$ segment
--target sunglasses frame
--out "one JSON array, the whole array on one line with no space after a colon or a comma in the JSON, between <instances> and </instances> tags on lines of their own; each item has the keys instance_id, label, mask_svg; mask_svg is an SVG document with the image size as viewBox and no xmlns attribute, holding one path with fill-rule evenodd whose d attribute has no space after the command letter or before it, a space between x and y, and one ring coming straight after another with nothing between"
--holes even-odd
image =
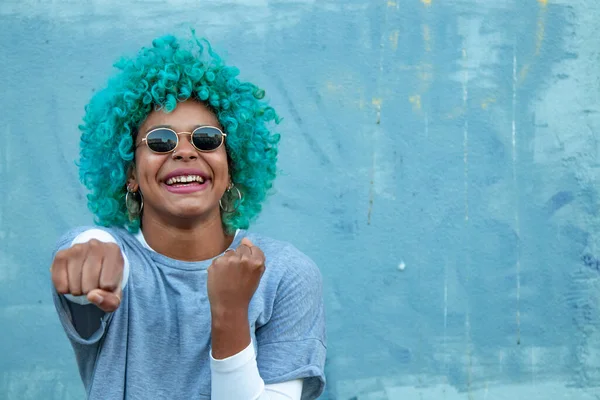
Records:
<instances>
[{"instance_id":1,"label":"sunglasses frame","mask_svg":"<svg viewBox=\"0 0 600 400\"><path fill-rule=\"evenodd\" d=\"M161 127L155 128L147 132L140 143L136 145L136 149L143 143L145 143L149 150L157 154L168 154L175 151L179 144L179 135L183 134L190 135L190 142L193 147L198 151L204 153L213 152L219 149L225 142L227 134L217 127L209 125L199 126L190 132L186 131L178 132L171 128L165 127ZM215 149L209 150L204 150L200 149L194 144L193 139L193 134L198 130L203 128L212 128L217 130L221 133L222 137L221 142ZM147 138L150 134L159 130L166 130L170 131L174 133L177 140L174 149L164 152L159 152L152 149L148 143Z\"/></svg>"}]
</instances>

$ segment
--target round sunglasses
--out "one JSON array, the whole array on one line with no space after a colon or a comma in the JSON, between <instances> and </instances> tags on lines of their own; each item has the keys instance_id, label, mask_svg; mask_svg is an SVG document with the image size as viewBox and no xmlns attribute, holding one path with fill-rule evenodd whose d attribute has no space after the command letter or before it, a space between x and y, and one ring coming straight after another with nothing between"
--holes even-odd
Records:
<instances>
[{"instance_id":1,"label":"round sunglasses","mask_svg":"<svg viewBox=\"0 0 600 400\"><path fill-rule=\"evenodd\" d=\"M211 152L217 150L224 142L227 135L218 128L211 126L199 126L191 132L177 132L170 128L164 127L160 127L150 130L142 140L153 153L165 154L174 151L177 147L179 143L179 135L184 134L191 136L190 141L194 148L201 152ZM141 146L141 141L136 147Z\"/></svg>"}]
</instances>

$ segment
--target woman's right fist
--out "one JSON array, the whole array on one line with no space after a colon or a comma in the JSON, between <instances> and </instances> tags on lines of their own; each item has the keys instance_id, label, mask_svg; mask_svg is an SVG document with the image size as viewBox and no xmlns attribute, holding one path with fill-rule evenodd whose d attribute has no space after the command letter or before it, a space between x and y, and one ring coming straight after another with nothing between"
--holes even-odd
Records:
<instances>
[{"instance_id":1,"label":"woman's right fist","mask_svg":"<svg viewBox=\"0 0 600 400\"><path fill-rule=\"evenodd\" d=\"M76 244L69 248L57 252L50 269L53 283L58 293L76 296L86 295L87 299L105 312L113 312L120 306L122 293L121 282L123 277L124 261L120 248L117 244L104 242L94 239L84 243Z\"/></svg>"}]
</instances>

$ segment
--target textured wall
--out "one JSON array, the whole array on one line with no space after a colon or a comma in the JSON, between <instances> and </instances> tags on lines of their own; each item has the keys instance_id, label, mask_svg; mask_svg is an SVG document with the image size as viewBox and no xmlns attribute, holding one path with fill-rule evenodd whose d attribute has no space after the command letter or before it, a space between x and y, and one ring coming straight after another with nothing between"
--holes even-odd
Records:
<instances>
[{"instance_id":1,"label":"textured wall","mask_svg":"<svg viewBox=\"0 0 600 400\"><path fill-rule=\"evenodd\" d=\"M48 282L51 249L58 236L71 226L91 222L74 162L78 156L78 125L91 92L105 83L113 61L166 32L187 34L190 25L211 39L229 62L239 66L243 77L261 84L283 117L280 171L276 189L254 229L296 244L318 262L325 277L329 340L327 399L600 399L600 306L599 127L600 35L594 33L600 18L600 3L595 0L262 0L227 1L3 0L0 4L0 183L0 399L81 399L83 393L72 353L51 304Z\"/></svg>"}]
</instances>

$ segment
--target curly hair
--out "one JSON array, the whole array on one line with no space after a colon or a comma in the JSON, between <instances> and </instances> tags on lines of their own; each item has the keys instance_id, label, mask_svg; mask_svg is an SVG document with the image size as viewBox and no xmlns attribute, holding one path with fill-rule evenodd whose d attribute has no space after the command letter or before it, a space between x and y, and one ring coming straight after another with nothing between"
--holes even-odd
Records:
<instances>
[{"instance_id":1,"label":"curly hair","mask_svg":"<svg viewBox=\"0 0 600 400\"><path fill-rule=\"evenodd\" d=\"M134 160L134 145L138 127L153 109L161 109L171 113L179 102L191 99L201 102L214 112L227 135L226 145L231 178L243 193L243 200L235 212L222 214L223 226L228 233L238 228L247 228L251 220L258 214L276 175L277 147L281 135L268 130L269 122L279 123L279 118L274 109L264 100L265 92L254 84L238 80L239 70L235 67L226 65L206 39L198 39L192 30L193 39L184 41L170 35L154 39L150 48L143 47L134 58L121 58L114 66L121 71L109 80L107 87L96 93L86 107L81 131L79 171L81 181L90 191L87 197L89 210L95 215L95 223L104 226L123 226L133 233L139 229L140 220L129 221L125 203L127 172Z\"/></svg>"}]
</instances>

